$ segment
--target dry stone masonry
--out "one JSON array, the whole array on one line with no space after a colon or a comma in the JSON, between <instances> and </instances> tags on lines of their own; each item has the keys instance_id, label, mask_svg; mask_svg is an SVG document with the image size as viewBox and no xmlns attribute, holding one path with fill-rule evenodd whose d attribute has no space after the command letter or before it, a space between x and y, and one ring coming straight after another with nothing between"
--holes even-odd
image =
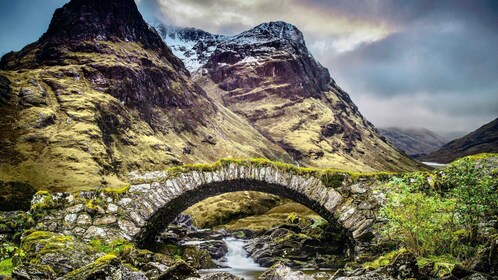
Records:
<instances>
[{"instance_id":1,"label":"dry stone masonry","mask_svg":"<svg viewBox=\"0 0 498 280\"><path fill-rule=\"evenodd\" d=\"M142 245L154 239L179 214L190 206L209 197L227 192L242 191L259 191L282 196L303 204L319 214L330 222L339 223L350 241L352 252L357 257L368 251L375 239L377 224L376 214L385 197L378 187L380 183L376 176L355 176L345 173L338 174L340 180L336 180L335 186L327 186L321 177L310 172L302 174L267 164L264 165L248 162L226 164L208 171L202 171L202 168L177 172L159 172L140 175L134 174L132 181L138 182L122 189L105 189L75 193L39 193L34 197L31 210L36 220L36 229L45 230L75 236L84 240L99 238L110 240L117 239L130 240Z\"/></svg>"}]
</instances>

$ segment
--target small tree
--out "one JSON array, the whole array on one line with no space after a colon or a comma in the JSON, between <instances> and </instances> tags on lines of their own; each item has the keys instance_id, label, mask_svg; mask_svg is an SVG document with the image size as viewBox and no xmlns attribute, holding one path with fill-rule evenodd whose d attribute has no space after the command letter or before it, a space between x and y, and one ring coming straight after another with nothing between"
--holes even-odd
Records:
<instances>
[{"instance_id":1,"label":"small tree","mask_svg":"<svg viewBox=\"0 0 498 280\"><path fill-rule=\"evenodd\" d=\"M492 177L490 167L485 164L481 164L467 157L456 161L449 166L442 174L441 179L441 183L444 188L449 190L449 196L456 200L455 209L459 223L465 228L469 242L473 242L477 235L479 223L483 222L487 216L496 215L498 205L497 184L497 179Z\"/></svg>"}]
</instances>

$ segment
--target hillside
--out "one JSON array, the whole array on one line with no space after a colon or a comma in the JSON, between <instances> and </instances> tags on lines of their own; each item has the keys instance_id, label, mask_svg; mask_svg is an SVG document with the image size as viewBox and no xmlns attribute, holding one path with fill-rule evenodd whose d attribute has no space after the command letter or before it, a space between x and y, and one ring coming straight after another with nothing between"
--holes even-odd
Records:
<instances>
[{"instance_id":1,"label":"hillside","mask_svg":"<svg viewBox=\"0 0 498 280\"><path fill-rule=\"evenodd\" d=\"M36 189L44 189L57 191L87 189L99 186L121 186L126 183L128 172L132 170L160 170L172 165L196 162L208 162L225 157L264 157L290 162L290 156L282 149L265 138L246 121L212 99L192 81L182 62L174 56L155 31L145 23L133 0L118 1L74 0L56 11L46 33L36 42L19 51L6 54L0 62L0 180L9 185L25 183Z\"/></svg>"},{"instance_id":2,"label":"hillside","mask_svg":"<svg viewBox=\"0 0 498 280\"><path fill-rule=\"evenodd\" d=\"M482 153L498 153L498 118L484 125L476 130L460 138L454 140L448 143L435 152L429 154L428 156L424 157L424 160L433 162L444 163L448 163L460 157Z\"/></svg>"},{"instance_id":3,"label":"hillside","mask_svg":"<svg viewBox=\"0 0 498 280\"><path fill-rule=\"evenodd\" d=\"M262 23L252 29L233 36L214 35L198 29L169 27L159 23L155 25L159 33L177 56L182 59L196 81L213 99L218 100L234 112L248 120L260 133L289 153L300 165L366 171L381 170L398 171L419 169L420 165L403 154L383 140L373 125L363 117L347 93L342 90L330 76L328 70L319 63L307 49L303 34L293 25L283 22Z\"/></svg>"},{"instance_id":4,"label":"hillside","mask_svg":"<svg viewBox=\"0 0 498 280\"><path fill-rule=\"evenodd\" d=\"M388 128L380 128L379 131L386 139L396 147L410 156L417 158L421 156L426 155L438 149L449 141L430 130L421 128L408 129L397 127L390 127Z\"/></svg>"}]
</instances>

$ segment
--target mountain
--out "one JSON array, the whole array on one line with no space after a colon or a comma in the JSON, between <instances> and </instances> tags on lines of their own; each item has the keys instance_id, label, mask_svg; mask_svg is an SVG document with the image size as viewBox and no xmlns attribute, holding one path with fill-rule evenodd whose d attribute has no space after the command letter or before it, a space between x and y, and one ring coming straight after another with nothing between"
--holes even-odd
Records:
<instances>
[{"instance_id":1,"label":"mountain","mask_svg":"<svg viewBox=\"0 0 498 280\"><path fill-rule=\"evenodd\" d=\"M198 29L169 27L159 23L154 24L159 33L175 55L182 59L196 81L211 97L246 119L263 135L289 153L297 163L308 166L367 171L380 170L398 171L420 169L420 165L406 156L384 141L372 124L363 117L347 93L342 90L330 76L329 71L317 61L307 49L303 35L295 26L284 22L272 22L259 25L252 29L233 36L214 35Z\"/></svg>"},{"instance_id":2,"label":"mountain","mask_svg":"<svg viewBox=\"0 0 498 280\"><path fill-rule=\"evenodd\" d=\"M438 135L434 132L430 130L422 128L413 128L411 129L395 127L390 127L388 128L380 128L379 131L386 139L396 147L410 156L416 158L430 153L438 149L449 141Z\"/></svg>"},{"instance_id":3,"label":"mountain","mask_svg":"<svg viewBox=\"0 0 498 280\"><path fill-rule=\"evenodd\" d=\"M291 157L281 148L264 137L245 120L211 98L193 82L187 69L165 44L155 30L145 23L133 0L73 0L56 11L46 33L37 41L16 52L6 54L0 61L0 182L8 185L27 184L36 190L42 189L62 191L86 189L98 186L119 186L126 183L128 172L132 170L160 170L175 164L213 161L225 157L264 157L291 163Z\"/></svg>"},{"instance_id":4,"label":"mountain","mask_svg":"<svg viewBox=\"0 0 498 280\"><path fill-rule=\"evenodd\" d=\"M498 153L498 118L466 135L450 142L445 145L438 150L429 154L428 156L424 157L424 160L433 162L444 163L448 163L460 157L482 153Z\"/></svg>"}]
</instances>

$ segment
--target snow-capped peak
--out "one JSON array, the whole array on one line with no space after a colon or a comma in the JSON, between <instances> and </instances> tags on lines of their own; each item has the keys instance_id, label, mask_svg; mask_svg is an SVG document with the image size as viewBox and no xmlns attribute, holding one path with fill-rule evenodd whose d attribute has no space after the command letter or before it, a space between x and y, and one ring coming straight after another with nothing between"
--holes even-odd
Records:
<instances>
[{"instance_id":1,"label":"snow-capped peak","mask_svg":"<svg viewBox=\"0 0 498 280\"><path fill-rule=\"evenodd\" d=\"M192 73L198 72L208 61L211 56L216 52L220 53L229 50L233 51L238 48L237 58L239 63L253 63L260 60L262 56L269 56L277 50L281 51L285 51L291 55L304 55L311 56L306 47L303 35L299 29L293 25L282 21L263 23L249 30L233 36L216 35L199 29L191 28L181 28L165 25L157 21L152 24L156 29L167 45L172 49L173 53L183 61L187 69Z\"/></svg>"}]
</instances>

